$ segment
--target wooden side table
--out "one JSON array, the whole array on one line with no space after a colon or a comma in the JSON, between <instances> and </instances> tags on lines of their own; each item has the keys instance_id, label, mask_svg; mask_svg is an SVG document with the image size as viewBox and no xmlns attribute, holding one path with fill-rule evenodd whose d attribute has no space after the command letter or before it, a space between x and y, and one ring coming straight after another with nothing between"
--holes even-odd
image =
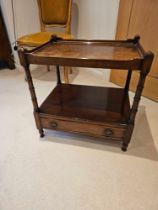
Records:
<instances>
[{"instance_id":1,"label":"wooden side table","mask_svg":"<svg viewBox=\"0 0 158 210\"><path fill-rule=\"evenodd\" d=\"M133 39L123 41L95 40L62 40L54 35L51 40L43 45L30 51L19 49L19 55L21 63L25 70L27 78L34 109L35 121L41 137L44 136L43 128L84 134L110 140L120 141L122 144L122 150L125 152L130 141L134 126L135 118L144 84L146 76L149 73L153 58L153 52L145 52L139 42L139 37L137 36ZM85 67L100 68L121 69L128 70L128 75L124 88L112 88L106 87L84 86L72 84L62 84L60 77L60 71L59 66L70 66ZM39 107L38 105L29 67L30 64L53 65L57 65L57 85ZM132 106L130 106L129 97L128 93L132 70L137 70L140 72L140 76L137 88Z\"/></svg>"}]
</instances>

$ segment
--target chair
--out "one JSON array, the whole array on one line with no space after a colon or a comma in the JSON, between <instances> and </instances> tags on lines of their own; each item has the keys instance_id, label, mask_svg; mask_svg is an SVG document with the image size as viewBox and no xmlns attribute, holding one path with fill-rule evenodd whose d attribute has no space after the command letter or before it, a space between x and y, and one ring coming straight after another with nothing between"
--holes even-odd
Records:
<instances>
[{"instance_id":1,"label":"chair","mask_svg":"<svg viewBox=\"0 0 158 210\"><path fill-rule=\"evenodd\" d=\"M27 35L20 37L17 41L17 45L19 46L36 47L50 40L50 39L53 33L60 37L64 39L71 39L73 38L71 34L71 16L72 0L37 0L39 9L39 13L41 29L41 32L36 33ZM67 84L69 82L68 77L69 68L68 67L64 67L64 79ZM60 32L56 30L55 31L56 32L50 31L46 31L47 28L54 28L54 26L57 30L57 28L63 28L64 32ZM48 70L49 72L49 66L47 66Z\"/></svg>"}]
</instances>

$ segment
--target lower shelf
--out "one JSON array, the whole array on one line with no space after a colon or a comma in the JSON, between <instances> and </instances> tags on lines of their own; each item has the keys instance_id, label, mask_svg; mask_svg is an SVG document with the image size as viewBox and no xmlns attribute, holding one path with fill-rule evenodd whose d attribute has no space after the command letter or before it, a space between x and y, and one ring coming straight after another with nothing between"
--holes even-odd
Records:
<instances>
[{"instance_id":1,"label":"lower shelf","mask_svg":"<svg viewBox=\"0 0 158 210\"><path fill-rule=\"evenodd\" d=\"M107 88L103 87L85 86L77 85L63 84L59 84L55 88L46 99L40 107L40 113L46 114L52 116L69 118L75 120L99 122L110 122L118 124L126 124L129 118L130 112L130 106L128 94L121 88Z\"/></svg>"},{"instance_id":2,"label":"lower shelf","mask_svg":"<svg viewBox=\"0 0 158 210\"><path fill-rule=\"evenodd\" d=\"M40 111L39 115L41 123L42 128L52 129L57 130L79 133L91 136L102 138L106 138L116 140L121 140L124 138L127 127L129 117L130 113L130 107L128 94L125 93L123 89L119 88L110 88L87 86L65 84L61 84L56 86L40 107Z\"/></svg>"}]
</instances>

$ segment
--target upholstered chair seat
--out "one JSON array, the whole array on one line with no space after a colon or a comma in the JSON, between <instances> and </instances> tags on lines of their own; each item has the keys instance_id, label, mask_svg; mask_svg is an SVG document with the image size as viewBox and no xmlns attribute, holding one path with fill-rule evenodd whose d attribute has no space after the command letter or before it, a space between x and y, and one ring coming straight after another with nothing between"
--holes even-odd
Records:
<instances>
[{"instance_id":1,"label":"upholstered chair seat","mask_svg":"<svg viewBox=\"0 0 158 210\"><path fill-rule=\"evenodd\" d=\"M38 4L39 12L39 16L41 28L41 32L25 35L23 36L18 38L17 42L18 46L24 46L28 48L36 47L49 41L52 35L53 34L54 34L64 39L73 39L73 37L71 34L71 16L72 0L37 0ZM66 83L70 82L69 81L68 78L68 73L70 72L71 68L67 67L64 67L64 78ZM59 28L60 28L64 29L62 31L64 32L60 32L61 30L57 31L55 30ZM46 30L47 28L51 28L51 30ZM53 33L53 27L55 28ZM47 69L49 70L49 66L47 66L48 68Z\"/></svg>"},{"instance_id":2,"label":"upholstered chair seat","mask_svg":"<svg viewBox=\"0 0 158 210\"><path fill-rule=\"evenodd\" d=\"M46 42L48 42L53 34L57 35L57 36L62 38L65 39L73 39L73 36L70 34L68 34L60 32L50 32L46 31L48 32L40 32L32 34L27 35L20 37L17 41L19 46L20 45L24 45L32 47L35 47L40 45Z\"/></svg>"}]
</instances>

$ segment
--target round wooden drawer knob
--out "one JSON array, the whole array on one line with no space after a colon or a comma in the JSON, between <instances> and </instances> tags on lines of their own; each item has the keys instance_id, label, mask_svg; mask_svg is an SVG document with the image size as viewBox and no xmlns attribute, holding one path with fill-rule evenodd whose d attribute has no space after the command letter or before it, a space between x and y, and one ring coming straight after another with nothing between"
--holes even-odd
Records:
<instances>
[{"instance_id":1,"label":"round wooden drawer knob","mask_svg":"<svg viewBox=\"0 0 158 210\"><path fill-rule=\"evenodd\" d=\"M105 136L108 137L112 137L113 133L113 130L111 129L105 129L104 132Z\"/></svg>"},{"instance_id":2,"label":"round wooden drawer knob","mask_svg":"<svg viewBox=\"0 0 158 210\"><path fill-rule=\"evenodd\" d=\"M50 126L54 129L56 129L58 125L55 121L54 122L50 122Z\"/></svg>"}]
</instances>

